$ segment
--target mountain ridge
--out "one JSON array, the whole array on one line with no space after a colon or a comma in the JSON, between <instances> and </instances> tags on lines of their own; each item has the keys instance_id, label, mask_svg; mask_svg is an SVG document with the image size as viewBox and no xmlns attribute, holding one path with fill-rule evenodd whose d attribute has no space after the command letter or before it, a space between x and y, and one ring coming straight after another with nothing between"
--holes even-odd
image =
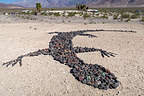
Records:
<instances>
[{"instance_id":1,"label":"mountain ridge","mask_svg":"<svg viewBox=\"0 0 144 96\"><path fill-rule=\"evenodd\" d=\"M50 7L48 8L55 7L68 7L75 6L77 4L86 4L90 7L144 7L144 0L21 0L23 1L15 2L13 3L15 4L22 5L26 7L35 7L35 3L39 2L41 3L43 7Z\"/></svg>"},{"instance_id":2,"label":"mountain ridge","mask_svg":"<svg viewBox=\"0 0 144 96\"><path fill-rule=\"evenodd\" d=\"M13 8L11 9L16 8L24 8L22 6L15 4L8 4L0 3L0 8Z\"/></svg>"}]
</instances>

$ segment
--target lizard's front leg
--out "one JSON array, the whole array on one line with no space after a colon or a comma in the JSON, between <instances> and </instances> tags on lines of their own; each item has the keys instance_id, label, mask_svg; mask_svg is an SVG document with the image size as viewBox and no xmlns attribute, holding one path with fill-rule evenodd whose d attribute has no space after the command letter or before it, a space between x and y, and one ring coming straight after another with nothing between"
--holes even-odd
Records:
<instances>
[{"instance_id":1,"label":"lizard's front leg","mask_svg":"<svg viewBox=\"0 0 144 96\"><path fill-rule=\"evenodd\" d=\"M101 52L102 57L106 56L109 57L111 56L116 57L114 56L118 54L116 54L111 52L107 52L107 51L101 49L93 48L83 47L85 48L81 47L74 47L74 52L77 53L91 52L93 52L97 51Z\"/></svg>"},{"instance_id":2,"label":"lizard's front leg","mask_svg":"<svg viewBox=\"0 0 144 96\"><path fill-rule=\"evenodd\" d=\"M2 65L7 67L11 65L13 66L17 64L17 63L21 64L19 65L22 66L22 59L25 57L37 56L42 55L50 55L51 52L50 49L46 48L47 49L41 49L37 51L31 52L27 54L19 56L15 59L2 64Z\"/></svg>"}]
</instances>

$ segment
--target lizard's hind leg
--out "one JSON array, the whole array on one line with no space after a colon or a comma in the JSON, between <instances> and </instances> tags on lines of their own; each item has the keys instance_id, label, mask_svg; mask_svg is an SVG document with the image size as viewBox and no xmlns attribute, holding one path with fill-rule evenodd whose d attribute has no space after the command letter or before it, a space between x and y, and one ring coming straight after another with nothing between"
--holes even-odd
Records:
<instances>
[{"instance_id":1,"label":"lizard's hind leg","mask_svg":"<svg viewBox=\"0 0 144 96\"><path fill-rule=\"evenodd\" d=\"M87 37L92 38L97 37L97 36L90 34L78 34L81 36L89 36Z\"/></svg>"}]
</instances>

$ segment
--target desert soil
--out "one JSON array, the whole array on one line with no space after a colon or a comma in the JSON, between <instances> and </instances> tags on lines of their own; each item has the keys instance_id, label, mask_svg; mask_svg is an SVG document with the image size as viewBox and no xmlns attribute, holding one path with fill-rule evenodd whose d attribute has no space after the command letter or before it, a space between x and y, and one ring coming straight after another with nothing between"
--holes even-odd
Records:
<instances>
[{"instance_id":1,"label":"desert soil","mask_svg":"<svg viewBox=\"0 0 144 96\"><path fill-rule=\"evenodd\" d=\"M42 23L22 23L0 24L0 63L2 66L2 63L16 58L17 56L33 51L44 48L48 48L48 45L51 39L55 34L48 34L48 32L52 32L56 31L61 32L67 32L79 30L90 29L115 29L134 30L138 33L130 33L108 32L100 32L90 33L97 36L97 38L90 38L81 36L77 36L73 41L74 46L99 48L115 53L117 53L116 57L106 58L108 57L102 58L99 52L94 52L77 54L80 59L84 60L84 62L93 64L97 64L101 65L110 70L116 75L121 84L117 89L101 90L92 87L81 83L74 78L70 73L70 68L54 60L51 56L47 56L27 57L23 59L21 68L18 64L13 67L0 66L0 96L144 96L144 25L136 24L86 24L88 25L80 24L50 24L40 22Z\"/></svg>"}]
</instances>

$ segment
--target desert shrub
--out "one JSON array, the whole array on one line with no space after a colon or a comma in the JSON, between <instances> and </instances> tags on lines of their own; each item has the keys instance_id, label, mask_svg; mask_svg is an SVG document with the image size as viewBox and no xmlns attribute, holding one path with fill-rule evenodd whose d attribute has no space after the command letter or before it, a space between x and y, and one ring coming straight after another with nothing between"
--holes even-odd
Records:
<instances>
[{"instance_id":1,"label":"desert shrub","mask_svg":"<svg viewBox=\"0 0 144 96\"><path fill-rule=\"evenodd\" d=\"M27 16L26 18L25 16L25 19L29 19L30 21L31 18Z\"/></svg>"},{"instance_id":2,"label":"desert shrub","mask_svg":"<svg viewBox=\"0 0 144 96\"><path fill-rule=\"evenodd\" d=\"M113 15L110 11L109 14L109 16L112 16Z\"/></svg>"},{"instance_id":3,"label":"desert shrub","mask_svg":"<svg viewBox=\"0 0 144 96\"><path fill-rule=\"evenodd\" d=\"M135 15L139 16L140 14L140 12L135 12L134 11Z\"/></svg>"},{"instance_id":4,"label":"desert shrub","mask_svg":"<svg viewBox=\"0 0 144 96\"><path fill-rule=\"evenodd\" d=\"M83 17L83 13L82 12L79 13L81 17L82 15Z\"/></svg>"},{"instance_id":5,"label":"desert shrub","mask_svg":"<svg viewBox=\"0 0 144 96\"><path fill-rule=\"evenodd\" d=\"M142 17L141 21L144 22L144 17Z\"/></svg>"},{"instance_id":6,"label":"desert shrub","mask_svg":"<svg viewBox=\"0 0 144 96\"><path fill-rule=\"evenodd\" d=\"M121 14L121 17L124 18L129 18L131 16L128 14Z\"/></svg>"},{"instance_id":7,"label":"desert shrub","mask_svg":"<svg viewBox=\"0 0 144 96\"><path fill-rule=\"evenodd\" d=\"M90 17L90 15L86 13L85 13L84 12L83 17L85 19Z\"/></svg>"},{"instance_id":8,"label":"desert shrub","mask_svg":"<svg viewBox=\"0 0 144 96\"><path fill-rule=\"evenodd\" d=\"M97 16L99 16L99 12L98 14L94 14Z\"/></svg>"},{"instance_id":9,"label":"desert shrub","mask_svg":"<svg viewBox=\"0 0 144 96\"><path fill-rule=\"evenodd\" d=\"M108 17L105 13L104 15L99 18L108 19Z\"/></svg>"},{"instance_id":10,"label":"desert shrub","mask_svg":"<svg viewBox=\"0 0 144 96\"><path fill-rule=\"evenodd\" d=\"M34 15L38 14L36 13L38 12L33 11L29 14Z\"/></svg>"},{"instance_id":11,"label":"desert shrub","mask_svg":"<svg viewBox=\"0 0 144 96\"><path fill-rule=\"evenodd\" d=\"M135 15L131 15L131 19L135 19L139 17L138 15L134 14Z\"/></svg>"},{"instance_id":12,"label":"desert shrub","mask_svg":"<svg viewBox=\"0 0 144 96\"><path fill-rule=\"evenodd\" d=\"M69 17L75 16L76 12L69 12L68 14L68 18Z\"/></svg>"},{"instance_id":13,"label":"desert shrub","mask_svg":"<svg viewBox=\"0 0 144 96\"><path fill-rule=\"evenodd\" d=\"M64 17L65 17L66 12L65 14L65 12L60 15Z\"/></svg>"},{"instance_id":14,"label":"desert shrub","mask_svg":"<svg viewBox=\"0 0 144 96\"><path fill-rule=\"evenodd\" d=\"M23 19L25 19L25 17L23 16L20 17Z\"/></svg>"},{"instance_id":15,"label":"desert shrub","mask_svg":"<svg viewBox=\"0 0 144 96\"><path fill-rule=\"evenodd\" d=\"M123 19L124 18L120 17L120 21L123 21Z\"/></svg>"},{"instance_id":16,"label":"desert shrub","mask_svg":"<svg viewBox=\"0 0 144 96\"><path fill-rule=\"evenodd\" d=\"M129 22L131 20L130 16L126 21L125 19L125 22Z\"/></svg>"},{"instance_id":17,"label":"desert shrub","mask_svg":"<svg viewBox=\"0 0 144 96\"><path fill-rule=\"evenodd\" d=\"M48 13L49 17L50 16L54 14L51 12Z\"/></svg>"},{"instance_id":18,"label":"desert shrub","mask_svg":"<svg viewBox=\"0 0 144 96\"><path fill-rule=\"evenodd\" d=\"M27 15L31 14L28 12L22 12L21 14Z\"/></svg>"},{"instance_id":19,"label":"desert shrub","mask_svg":"<svg viewBox=\"0 0 144 96\"><path fill-rule=\"evenodd\" d=\"M40 14L46 16L48 14L44 12Z\"/></svg>"},{"instance_id":20,"label":"desert shrub","mask_svg":"<svg viewBox=\"0 0 144 96\"><path fill-rule=\"evenodd\" d=\"M115 15L113 17L114 21L116 19L118 19L119 14Z\"/></svg>"},{"instance_id":21,"label":"desert shrub","mask_svg":"<svg viewBox=\"0 0 144 96\"><path fill-rule=\"evenodd\" d=\"M61 16L60 13L53 13L54 16Z\"/></svg>"}]
</instances>

